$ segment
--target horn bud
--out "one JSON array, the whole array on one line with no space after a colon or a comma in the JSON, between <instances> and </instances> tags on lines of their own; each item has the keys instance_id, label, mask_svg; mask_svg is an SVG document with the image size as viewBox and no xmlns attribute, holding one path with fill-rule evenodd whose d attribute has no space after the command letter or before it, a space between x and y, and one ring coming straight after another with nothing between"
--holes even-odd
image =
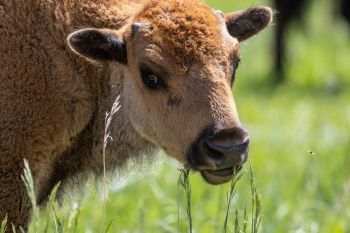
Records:
<instances>
[{"instance_id":1,"label":"horn bud","mask_svg":"<svg viewBox=\"0 0 350 233\"><path fill-rule=\"evenodd\" d=\"M140 30L142 26L142 24L138 22L134 23L131 25L131 27L133 32L135 33L139 31L140 31Z\"/></svg>"}]
</instances>

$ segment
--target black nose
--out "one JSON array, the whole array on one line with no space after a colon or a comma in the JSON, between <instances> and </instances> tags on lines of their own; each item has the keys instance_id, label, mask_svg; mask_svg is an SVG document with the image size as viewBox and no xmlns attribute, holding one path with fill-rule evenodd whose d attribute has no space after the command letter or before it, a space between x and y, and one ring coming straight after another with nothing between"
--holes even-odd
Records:
<instances>
[{"instance_id":1,"label":"black nose","mask_svg":"<svg viewBox=\"0 0 350 233\"><path fill-rule=\"evenodd\" d=\"M210 170L215 169L223 169L232 167L240 165L245 162L247 158L247 154L249 143L249 139L247 131L240 127L235 127L233 128L223 129L215 133L216 134L206 135L200 139L197 145L197 152L195 156L196 163L200 169L206 169Z\"/></svg>"},{"instance_id":2,"label":"black nose","mask_svg":"<svg viewBox=\"0 0 350 233\"><path fill-rule=\"evenodd\" d=\"M223 165L225 166L234 165L238 163L242 163L247 159L245 154L248 148L249 143L249 139L247 131L240 127L236 127L234 128L224 129L211 136L203 143L203 147L205 147L208 152L206 155L214 161L215 165L219 167Z\"/></svg>"}]
</instances>

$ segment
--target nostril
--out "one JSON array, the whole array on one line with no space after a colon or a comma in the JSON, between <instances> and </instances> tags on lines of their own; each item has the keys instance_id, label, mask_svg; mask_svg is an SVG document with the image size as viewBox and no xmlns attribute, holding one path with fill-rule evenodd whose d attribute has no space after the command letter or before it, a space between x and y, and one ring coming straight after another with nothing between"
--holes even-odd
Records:
<instances>
[{"instance_id":1,"label":"nostril","mask_svg":"<svg viewBox=\"0 0 350 233\"><path fill-rule=\"evenodd\" d=\"M224 153L236 151L244 151L248 148L249 142L249 138L247 138L241 143L221 143L217 142L215 143L208 141L205 143L210 150L212 151Z\"/></svg>"},{"instance_id":2,"label":"nostril","mask_svg":"<svg viewBox=\"0 0 350 233\"><path fill-rule=\"evenodd\" d=\"M224 161L224 154L221 153L221 152L211 148L208 143L205 142L203 145L206 151L206 153L205 154L214 162L216 166L220 166Z\"/></svg>"}]
</instances>

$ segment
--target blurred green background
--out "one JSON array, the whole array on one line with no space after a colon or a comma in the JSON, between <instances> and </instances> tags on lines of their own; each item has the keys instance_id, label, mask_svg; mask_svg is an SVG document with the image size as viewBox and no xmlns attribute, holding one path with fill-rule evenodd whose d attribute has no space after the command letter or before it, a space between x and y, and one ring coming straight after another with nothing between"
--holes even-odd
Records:
<instances>
[{"instance_id":1,"label":"blurred green background","mask_svg":"<svg viewBox=\"0 0 350 233\"><path fill-rule=\"evenodd\" d=\"M243 62L239 69L233 90L242 122L249 130L251 139L250 156L253 165L258 186L262 197L263 217L261 232L271 233L291 232L300 233L309 232L350 233L350 42L350 26L334 13L336 4L329 0L313 0L308 4L301 24L294 24L288 29L287 41L286 82L281 85L272 85L273 73L273 25L257 36L242 44L241 51ZM134 166L114 184L110 185L105 222L111 222L110 232L177 232L177 184L180 165L161 154L152 167L148 161L142 166ZM193 232L222 232L226 205L226 196L230 185L212 186L205 183L197 173L191 177L192 193ZM78 220L79 232L98 232L102 216L101 186L89 185L84 191L84 198L77 197L76 201L80 207ZM269 1L250 0L234 1L207 0L208 4L225 12L262 4L271 5ZM248 177L246 174L238 185L238 189L234 204L243 209L251 200ZM182 232L186 232L185 204L182 196L181 212ZM72 214L72 201L65 204L63 210L67 215ZM231 214L228 225L232 229L234 219Z\"/></svg>"}]
</instances>

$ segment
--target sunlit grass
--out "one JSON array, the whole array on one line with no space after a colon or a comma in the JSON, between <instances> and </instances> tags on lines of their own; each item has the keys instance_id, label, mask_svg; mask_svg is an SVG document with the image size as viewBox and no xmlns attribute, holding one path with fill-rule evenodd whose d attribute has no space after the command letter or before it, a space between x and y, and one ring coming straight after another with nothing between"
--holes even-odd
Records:
<instances>
[{"instance_id":1,"label":"sunlit grass","mask_svg":"<svg viewBox=\"0 0 350 233\"><path fill-rule=\"evenodd\" d=\"M5 232L7 228L7 216L1 221L0 228L0 233L5 233Z\"/></svg>"},{"instance_id":2,"label":"sunlit grass","mask_svg":"<svg viewBox=\"0 0 350 233\"><path fill-rule=\"evenodd\" d=\"M245 170L243 169L239 171L233 170L234 175L230 183L230 188L227 194L226 202L227 204L224 217L223 229L222 232L225 233L229 232L236 233L248 233L248 226L250 225L251 229L250 233L258 233L261 222L262 213L261 204L261 199L259 194L257 188L252 166L249 166L249 176L251 192L251 221L249 224L248 222L247 205L244 206L243 218L240 217L240 213L238 209L237 203L233 203L236 196L237 189L237 185L239 181L245 173ZM185 200L187 217L186 219L188 223L187 232L193 232L192 216L191 207L191 186L189 176L190 178L190 169L183 168L179 169L180 173L178 183L178 198L177 202L178 206L178 233L182 232L181 229L180 214L181 202L180 193L181 191L185 192ZM233 213L229 212L232 206L234 209L234 220L230 217ZM194 217L198 216L196 213ZM234 227L227 227L230 225Z\"/></svg>"},{"instance_id":3,"label":"sunlit grass","mask_svg":"<svg viewBox=\"0 0 350 233\"><path fill-rule=\"evenodd\" d=\"M25 160L24 174L22 178L33 206L32 218L31 225L29 229L29 233L47 233L52 232L56 233L67 232L71 233L82 232L86 232L89 228L80 223L82 217L80 214L81 210L78 203L73 203L72 206L63 208L59 206L56 200L56 195L60 184L57 184L50 195L47 204L39 210L36 205L34 186L33 179L29 165ZM247 213L247 206L245 205L242 219L240 218L237 203L232 203L236 195L236 190L238 182L245 173L241 171L239 172L233 171L236 175L232 178L227 195L227 204L226 209L221 209L225 213L224 217L223 232L242 233L246 233L250 224L252 233L257 233L261 222L261 200L258 194L252 167L250 165L249 175L251 194L251 217ZM192 225L192 219L199 215L195 213L192 218L191 205L191 195L190 170L186 168L181 168L178 181L177 217L178 221L178 232L183 232L181 225L181 221L187 221L187 228L186 232L195 232L197 227ZM99 225L94 227L101 229L106 229L102 232L116 232L112 227L112 221L106 224L104 213L100 217ZM186 218L181 220L180 211L182 203L180 191L185 193ZM7 224L7 218L5 218L0 227L0 233L5 233ZM99 202L94 204L104 212L106 207ZM229 218L233 214L230 210L231 205L234 209L235 218ZM250 217L251 223L247 222ZM12 232L17 232L14 228ZM229 224L233 227L228 228ZM24 232L21 228L20 232Z\"/></svg>"},{"instance_id":4,"label":"sunlit grass","mask_svg":"<svg viewBox=\"0 0 350 233\"><path fill-rule=\"evenodd\" d=\"M227 231L229 215L231 204L236 193L236 186L238 182L241 178L243 174L243 172L241 171L239 172L234 169L234 174L238 174L236 176L232 178L230 185L230 190L227 195L227 205L224 223L223 228L224 229L223 232L226 233ZM235 217L235 221L234 226L235 232L239 232L240 231L239 227L238 208L236 208ZM247 219L244 220L247 221Z\"/></svg>"},{"instance_id":5,"label":"sunlit grass","mask_svg":"<svg viewBox=\"0 0 350 233\"><path fill-rule=\"evenodd\" d=\"M191 203L191 189L189 177L190 173L190 170L187 168L181 168L183 169L179 169L180 173L179 179L178 182L178 191L179 193L181 188L182 188L186 194L186 209L188 224L188 231L191 233L192 233L192 222ZM180 221L180 196L180 192L178 195L178 232L181 232Z\"/></svg>"}]
</instances>

